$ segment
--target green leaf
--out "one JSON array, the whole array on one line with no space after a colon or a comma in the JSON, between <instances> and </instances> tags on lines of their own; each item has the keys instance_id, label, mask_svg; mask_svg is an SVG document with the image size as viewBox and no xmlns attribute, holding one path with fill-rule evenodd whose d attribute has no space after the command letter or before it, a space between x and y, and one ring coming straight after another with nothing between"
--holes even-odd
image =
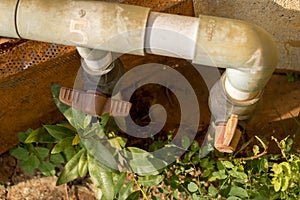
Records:
<instances>
[{"instance_id":1,"label":"green leaf","mask_svg":"<svg viewBox=\"0 0 300 200\"><path fill-rule=\"evenodd\" d=\"M75 135L75 134L72 129L71 131L69 128L67 128L62 126L52 125L44 125L44 127L51 136L59 140L61 140L67 137L74 137Z\"/></svg>"},{"instance_id":2,"label":"green leaf","mask_svg":"<svg viewBox=\"0 0 300 200\"><path fill-rule=\"evenodd\" d=\"M256 145L254 145L253 148L253 152L254 156L258 155L260 151L258 146Z\"/></svg>"},{"instance_id":3,"label":"green leaf","mask_svg":"<svg viewBox=\"0 0 300 200\"><path fill-rule=\"evenodd\" d=\"M72 144L73 138L74 137L69 137L65 138L59 141L53 148L51 152L51 154L56 154L62 152L67 149L69 148L73 148Z\"/></svg>"},{"instance_id":4,"label":"green leaf","mask_svg":"<svg viewBox=\"0 0 300 200\"><path fill-rule=\"evenodd\" d=\"M45 129L45 128L41 127L43 128L39 128L35 130L29 135L25 141L25 143L32 143L36 142L41 143L55 143L56 141L56 139L49 134Z\"/></svg>"},{"instance_id":5,"label":"green leaf","mask_svg":"<svg viewBox=\"0 0 300 200\"><path fill-rule=\"evenodd\" d=\"M83 123L83 129L85 130L89 125L91 123L92 117L91 115L86 115L86 116Z\"/></svg>"},{"instance_id":6,"label":"green leaf","mask_svg":"<svg viewBox=\"0 0 300 200\"><path fill-rule=\"evenodd\" d=\"M240 179L246 181L248 180L248 177L246 173L233 170L231 170L231 171L227 173L231 174L229 175L238 179Z\"/></svg>"},{"instance_id":7,"label":"green leaf","mask_svg":"<svg viewBox=\"0 0 300 200\"><path fill-rule=\"evenodd\" d=\"M138 183L144 186L156 186L162 182L164 178L164 176L162 175L152 175L148 176L140 176L138 179Z\"/></svg>"},{"instance_id":8,"label":"green leaf","mask_svg":"<svg viewBox=\"0 0 300 200\"><path fill-rule=\"evenodd\" d=\"M283 169L282 171L282 166L276 163L274 163L272 167L272 171L276 174L277 174L277 175L282 173Z\"/></svg>"},{"instance_id":9,"label":"green leaf","mask_svg":"<svg viewBox=\"0 0 300 200\"><path fill-rule=\"evenodd\" d=\"M247 198L249 197L247 192L244 188L236 186L232 186L229 193L230 196L236 196L242 198Z\"/></svg>"},{"instance_id":10,"label":"green leaf","mask_svg":"<svg viewBox=\"0 0 300 200\"><path fill-rule=\"evenodd\" d=\"M185 136L184 136L181 138L181 142L182 148L187 149L188 149L190 145L190 141L189 137Z\"/></svg>"},{"instance_id":11,"label":"green leaf","mask_svg":"<svg viewBox=\"0 0 300 200\"><path fill-rule=\"evenodd\" d=\"M227 178L227 176L225 172L225 170L219 170L221 171L216 171L212 173L212 177L209 178L210 181L214 181L211 179L217 179L222 180Z\"/></svg>"},{"instance_id":12,"label":"green leaf","mask_svg":"<svg viewBox=\"0 0 300 200\"><path fill-rule=\"evenodd\" d=\"M167 190L163 188L159 187L158 189L160 193L165 194L170 194L170 191Z\"/></svg>"},{"instance_id":13,"label":"green leaf","mask_svg":"<svg viewBox=\"0 0 300 200\"><path fill-rule=\"evenodd\" d=\"M60 86L56 84L52 84L51 87L52 93L54 100L54 101L56 105L60 111L66 118L73 127L77 126L76 125L74 121L73 116L72 108L64 104L59 101L59 95L61 86Z\"/></svg>"},{"instance_id":14,"label":"green leaf","mask_svg":"<svg viewBox=\"0 0 300 200\"><path fill-rule=\"evenodd\" d=\"M126 174L127 174L126 172L122 172L119 174L113 174L115 175L114 179L115 191L115 196L117 196L117 195L120 191L123 185L126 178ZM116 182L115 180L116 177Z\"/></svg>"},{"instance_id":15,"label":"green leaf","mask_svg":"<svg viewBox=\"0 0 300 200\"><path fill-rule=\"evenodd\" d=\"M115 192L114 191L114 187L112 175L112 172L108 171L101 166L95 159L88 154L88 167L89 173L91 177L92 182L99 188L100 188L106 200L113 200Z\"/></svg>"},{"instance_id":16,"label":"green leaf","mask_svg":"<svg viewBox=\"0 0 300 200\"><path fill-rule=\"evenodd\" d=\"M118 196L118 200L126 200L126 199L130 194L132 191L134 186L134 182L132 181L131 181L125 185L123 185L125 186L121 188Z\"/></svg>"},{"instance_id":17,"label":"green leaf","mask_svg":"<svg viewBox=\"0 0 300 200\"><path fill-rule=\"evenodd\" d=\"M219 192L218 191L213 185L210 185L208 189L208 193L210 197L216 197L216 196Z\"/></svg>"},{"instance_id":18,"label":"green leaf","mask_svg":"<svg viewBox=\"0 0 300 200\"><path fill-rule=\"evenodd\" d=\"M64 151L62 152L66 159L66 161L67 161L71 160L76 153L77 153L73 147L69 147L69 148L64 149Z\"/></svg>"},{"instance_id":19,"label":"green leaf","mask_svg":"<svg viewBox=\"0 0 300 200\"><path fill-rule=\"evenodd\" d=\"M282 179L280 178L275 177L271 179L273 180L271 182L274 187L275 192L278 192L279 191L281 187L281 183Z\"/></svg>"},{"instance_id":20,"label":"green leaf","mask_svg":"<svg viewBox=\"0 0 300 200\"><path fill-rule=\"evenodd\" d=\"M166 162L160 159L156 158L150 153L144 150L134 147L129 147L123 151L125 156L129 161L129 164L132 170L136 173L142 176L152 175L156 175L159 174L161 169L167 166Z\"/></svg>"},{"instance_id":21,"label":"green leaf","mask_svg":"<svg viewBox=\"0 0 300 200\"><path fill-rule=\"evenodd\" d=\"M188 190L193 193L194 191L195 193L198 189L198 185L194 182L190 182L187 186Z\"/></svg>"},{"instance_id":22,"label":"green leaf","mask_svg":"<svg viewBox=\"0 0 300 200\"><path fill-rule=\"evenodd\" d=\"M55 176L55 169L53 165L54 164L52 164L48 162L42 162L41 164L40 162L39 169L42 173L43 175L48 176Z\"/></svg>"},{"instance_id":23,"label":"green leaf","mask_svg":"<svg viewBox=\"0 0 300 200\"><path fill-rule=\"evenodd\" d=\"M60 165L65 162L65 160L61 153L57 153L59 154L51 154L50 157L50 162L57 166Z\"/></svg>"},{"instance_id":24,"label":"green leaf","mask_svg":"<svg viewBox=\"0 0 300 200\"><path fill-rule=\"evenodd\" d=\"M282 169L286 175L290 175L291 173L291 168L289 163L287 162L283 162L279 164L282 168Z\"/></svg>"},{"instance_id":25,"label":"green leaf","mask_svg":"<svg viewBox=\"0 0 300 200\"><path fill-rule=\"evenodd\" d=\"M110 118L109 113L106 113L100 116L100 122L101 126L105 127L107 124Z\"/></svg>"},{"instance_id":26,"label":"green leaf","mask_svg":"<svg viewBox=\"0 0 300 200\"><path fill-rule=\"evenodd\" d=\"M35 149L38 155L41 160L45 159L49 154L49 149L47 148L39 147L35 147Z\"/></svg>"},{"instance_id":27,"label":"green leaf","mask_svg":"<svg viewBox=\"0 0 300 200\"><path fill-rule=\"evenodd\" d=\"M19 132L17 133L19 141L23 143L25 143L26 138L30 135L31 132L32 134L33 130L31 129L29 129L25 132Z\"/></svg>"},{"instance_id":28,"label":"green leaf","mask_svg":"<svg viewBox=\"0 0 300 200\"><path fill-rule=\"evenodd\" d=\"M85 150L83 149L81 149L77 154L73 156L71 160L69 160L63 169L59 177L58 178L56 185L61 185L71 181L79 177L78 168L78 164L82 154L83 154Z\"/></svg>"},{"instance_id":29,"label":"green leaf","mask_svg":"<svg viewBox=\"0 0 300 200\"><path fill-rule=\"evenodd\" d=\"M156 175L160 173L161 169L167 166L167 163L162 160L156 158L146 157L144 158L139 158L130 160L129 163L130 166L133 171L134 172L141 176L154 175Z\"/></svg>"},{"instance_id":30,"label":"green leaf","mask_svg":"<svg viewBox=\"0 0 300 200\"><path fill-rule=\"evenodd\" d=\"M80 177L84 177L87 174L88 170L88 166L87 155L86 150L81 156L79 161L78 168L78 172Z\"/></svg>"},{"instance_id":31,"label":"green leaf","mask_svg":"<svg viewBox=\"0 0 300 200\"><path fill-rule=\"evenodd\" d=\"M75 128L78 129L84 130L86 129L85 124L85 120L88 115L79 110L75 109L72 110L73 118L73 119L75 123Z\"/></svg>"},{"instance_id":32,"label":"green leaf","mask_svg":"<svg viewBox=\"0 0 300 200\"><path fill-rule=\"evenodd\" d=\"M32 175L34 171L35 168L37 168L40 162L36 156L32 155L30 155L27 160L21 160L20 165L22 169L23 169L25 173L30 174Z\"/></svg>"},{"instance_id":33,"label":"green leaf","mask_svg":"<svg viewBox=\"0 0 300 200\"><path fill-rule=\"evenodd\" d=\"M191 145L190 147L193 152L195 152L199 151L200 147L199 143L197 142L199 141L194 140Z\"/></svg>"},{"instance_id":34,"label":"green leaf","mask_svg":"<svg viewBox=\"0 0 300 200\"><path fill-rule=\"evenodd\" d=\"M79 144L81 140L80 139L79 135L77 134L76 134L72 141L72 145L74 146Z\"/></svg>"},{"instance_id":35,"label":"green leaf","mask_svg":"<svg viewBox=\"0 0 300 200\"><path fill-rule=\"evenodd\" d=\"M222 164L226 167L224 168L231 169L235 166L229 161L222 161Z\"/></svg>"},{"instance_id":36,"label":"green leaf","mask_svg":"<svg viewBox=\"0 0 300 200\"><path fill-rule=\"evenodd\" d=\"M226 199L228 200L243 200L241 198L233 196L231 196Z\"/></svg>"},{"instance_id":37,"label":"green leaf","mask_svg":"<svg viewBox=\"0 0 300 200\"><path fill-rule=\"evenodd\" d=\"M104 166L112 170L116 170L118 169L118 165L114 157L112 152L117 150L112 148L110 149L109 149L105 146L101 143L103 142L97 140L93 138L89 138L87 139L82 140L82 142L86 149L88 150L89 154L93 155L94 158Z\"/></svg>"},{"instance_id":38,"label":"green leaf","mask_svg":"<svg viewBox=\"0 0 300 200\"><path fill-rule=\"evenodd\" d=\"M282 192L286 191L289 187L290 186L289 181L290 183L290 177L288 176L286 176L282 178L281 190Z\"/></svg>"},{"instance_id":39,"label":"green leaf","mask_svg":"<svg viewBox=\"0 0 300 200\"><path fill-rule=\"evenodd\" d=\"M19 160L27 160L29 156L29 153L27 149L19 147L18 147L11 149L10 152L11 155Z\"/></svg>"},{"instance_id":40,"label":"green leaf","mask_svg":"<svg viewBox=\"0 0 300 200\"><path fill-rule=\"evenodd\" d=\"M120 137L115 137L108 140L110 142L111 146L115 148L120 150L124 148L126 144L127 140L126 138Z\"/></svg>"},{"instance_id":41,"label":"green leaf","mask_svg":"<svg viewBox=\"0 0 300 200\"><path fill-rule=\"evenodd\" d=\"M154 195L150 198L153 200L163 200L161 197L155 196Z\"/></svg>"},{"instance_id":42,"label":"green leaf","mask_svg":"<svg viewBox=\"0 0 300 200\"><path fill-rule=\"evenodd\" d=\"M170 178L170 185L173 189L177 189L180 183L178 178L177 175L173 174Z\"/></svg>"},{"instance_id":43,"label":"green leaf","mask_svg":"<svg viewBox=\"0 0 300 200\"><path fill-rule=\"evenodd\" d=\"M136 191L130 194L126 199L127 200L138 200L141 193L141 190L137 190L139 191Z\"/></svg>"},{"instance_id":44,"label":"green leaf","mask_svg":"<svg viewBox=\"0 0 300 200\"><path fill-rule=\"evenodd\" d=\"M40 163L40 161L37 156L36 156L32 154L28 157L28 158L27 162L29 166L30 164L32 168L33 166L34 169L38 167Z\"/></svg>"}]
</instances>

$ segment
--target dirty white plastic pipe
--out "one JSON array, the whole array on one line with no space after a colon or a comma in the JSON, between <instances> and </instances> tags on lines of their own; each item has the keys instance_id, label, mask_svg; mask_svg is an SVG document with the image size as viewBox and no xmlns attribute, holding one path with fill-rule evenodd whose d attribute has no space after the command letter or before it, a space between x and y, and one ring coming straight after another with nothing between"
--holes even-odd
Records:
<instances>
[{"instance_id":1,"label":"dirty white plastic pipe","mask_svg":"<svg viewBox=\"0 0 300 200\"><path fill-rule=\"evenodd\" d=\"M77 47L77 50L83 60L84 60L85 64L86 65L82 65L82 66L87 73L98 76L104 74L106 74L112 70L111 66L114 66L110 64L113 62L112 53L110 52L100 50L96 50L88 48L81 47Z\"/></svg>"},{"instance_id":2,"label":"dirty white plastic pipe","mask_svg":"<svg viewBox=\"0 0 300 200\"><path fill-rule=\"evenodd\" d=\"M96 49L115 52L143 55L146 47L148 52L161 55L185 58L193 61L193 63L226 68L226 73L224 79L224 86L227 95L235 101L250 101L258 95L268 81L278 62L277 47L271 36L258 26L241 21L217 17L205 16L198 18L151 12L149 8L98 1L54 0L49 1L43 0L1 0L0 5L0 36L13 37L19 37L28 39Z\"/></svg>"}]
</instances>

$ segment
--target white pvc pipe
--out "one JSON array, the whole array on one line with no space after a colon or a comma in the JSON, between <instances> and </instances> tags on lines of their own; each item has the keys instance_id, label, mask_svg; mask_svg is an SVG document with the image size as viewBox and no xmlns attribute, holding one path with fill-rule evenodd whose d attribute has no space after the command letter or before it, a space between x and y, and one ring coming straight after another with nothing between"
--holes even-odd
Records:
<instances>
[{"instance_id":1,"label":"white pvc pipe","mask_svg":"<svg viewBox=\"0 0 300 200\"><path fill-rule=\"evenodd\" d=\"M1 0L0 3L0 36L5 37L19 38L15 25L15 11L17 7L17 4L18 0Z\"/></svg>"},{"instance_id":2,"label":"white pvc pipe","mask_svg":"<svg viewBox=\"0 0 300 200\"><path fill-rule=\"evenodd\" d=\"M147 26L148 28L146 32L146 51L149 53L173 57L178 57L187 59L192 60L194 57L195 48L195 44L197 40L197 35L199 24L199 20L198 18L183 16L155 12L151 12L148 19Z\"/></svg>"},{"instance_id":3,"label":"white pvc pipe","mask_svg":"<svg viewBox=\"0 0 300 200\"><path fill-rule=\"evenodd\" d=\"M278 62L278 55L277 46L270 35L258 26L242 21L224 18L208 16L201 16L197 18L152 12L147 8L121 4L116 4L98 1L53 0L49 1L43 0L19 0L19 2L10 0L2 0L0 4L0 27L7 27L7 30L0 29L0 36L18 37L18 33L23 38L90 48L95 48L100 50L143 55L145 47L149 53L191 59L193 63L218 67L226 68L226 75L225 88L228 95L238 101L246 101L250 100L263 89L273 72ZM92 62L90 66L96 64Z\"/></svg>"},{"instance_id":4,"label":"white pvc pipe","mask_svg":"<svg viewBox=\"0 0 300 200\"><path fill-rule=\"evenodd\" d=\"M111 52L104 51L91 49L87 48L79 47L77 47L77 50L80 55L84 61L86 65L87 66L83 65L83 66L87 72L88 73L97 75L102 74L108 73L111 69L108 69L112 62L113 61Z\"/></svg>"}]
</instances>

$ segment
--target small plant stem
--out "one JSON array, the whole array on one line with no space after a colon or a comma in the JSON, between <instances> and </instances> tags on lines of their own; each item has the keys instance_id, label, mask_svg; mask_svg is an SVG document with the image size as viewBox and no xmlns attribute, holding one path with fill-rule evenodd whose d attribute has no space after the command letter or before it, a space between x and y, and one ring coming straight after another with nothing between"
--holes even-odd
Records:
<instances>
[{"instance_id":1,"label":"small plant stem","mask_svg":"<svg viewBox=\"0 0 300 200\"><path fill-rule=\"evenodd\" d=\"M136 179L134 175L134 181L138 188L142 193L144 198L147 200L149 200L146 193L145 192L140 186L140 185Z\"/></svg>"},{"instance_id":2,"label":"small plant stem","mask_svg":"<svg viewBox=\"0 0 300 200\"><path fill-rule=\"evenodd\" d=\"M265 143L257 136L254 137L262 144L262 145L264 149L265 150L261 153L257 155L249 157L241 158L236 158L232 160L236 161L245 161L257 159L267 154L267 147ZM219 160L228 160L228 158L219 158Z\"/></svg>"}]
</instances>

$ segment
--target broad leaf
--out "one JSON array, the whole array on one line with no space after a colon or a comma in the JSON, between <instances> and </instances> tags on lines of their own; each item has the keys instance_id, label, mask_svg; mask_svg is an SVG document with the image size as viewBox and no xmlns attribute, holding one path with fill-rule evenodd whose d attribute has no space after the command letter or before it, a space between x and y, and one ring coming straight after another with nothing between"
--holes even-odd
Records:
<instances>
[{"instance_id":1,"label":"broad leaf","mask_svg":"<svg viewBox=\"0 0 300 200\"><path fill-rule=\"evenodd\" d=\"M181 138L181 142L182 148L187 149L188 149L190 145L190 141L189 137L185 136L184 136Z\"/></svg>"},{"instance_id":2,"label":"broad leaf","mask_svg":"<svg viewBox=\"0 0 300 200\"><path fill-rule=\"evenodd\" d=\"M44 128L39 128L35 130L26 138L25 143L32 143L36 142L41 143L52 143L56 142L56 139L49 134Z\"/></svg>"},{"instance_id":3,"label":"broad leaf","mask_svg":"<svg viewBox=\"0 0 300 200\"><path fill-rule=\"evenodd\" d=\"M236 186L232 186L229 193L230 196L234 196L242 198L246 198L249 197L247 192L244 188Z\"/></svg>"},{"instance_id":4,"label":"broad leaf","mask_svg":"<svg viewBox=\"0 0 300 200\"><path fill-rule=\"evenodd\" d=\"M61 153L57 153L59 154L54 154L50 155L50 162L57 166L60 165L65 162L65 160Z\"/></svg>"},{"instance_id":5,"label":"broad leaf","mask_svg":"<svg viewBox=\"0 0 300 200\"><path fill-rule=\"evenodd\" d=\"M107 169L102 168L100 164L91 156L88 153L88 168L91 179L96 186L101 189L102 193L106 200L113 200L115 192L114 191L114 187L112 175L112 172L105 170Z\"/></svg>"},{"instance_id":6,"label":"broad leaf","mask_svg":"<svg viewBox=\"0 0 300 200\"><path fill-rule=\"evenodd\" d=\"M81 156L79 161L78 168L78 172L80 176L80 177L84 177L87 174L88 170L88 166L87 155L86 150Z\"/></svg>"},{"instance_id":7,"label":"broad leaf","mask_svg":"<svg viewBox=\"0 0 300 200\"><path fill-rule=\"evenodd\" d=\"M115 190L115 197L118 194L122 187L126 178L126 174L127 174L126 172L122 172L119 174L113 174L116 176L112 179L114 180Z\"/></svg>"},{"instance_id":8,"label":"broad leaf","mask_svg":"<svg viewBox=\"0 0 300 200\"><path fill-rule=\"evenodd\" d=\"M148 176L140 176L138 179L139 184L143 185L144 186L156 186L158 185L163 181L164 177L163 175L150 175Z\"/></svg>"},{"instance_id":9,"label":"broad leaf","mask_svg":"<svg viewBox=\"0 0 300 200\"><path fill-rule=\"evenodd\" d=\"M54 164L52 164L48 162L42 162L39 166L39 170L41 171L43 175L48 176L55 176L55 169L53 165Z\"/></svg>"},{"instance_id":10,"label":"broad leaf","mask_svg":"<svg viewBox=\"0 0 300 200\"><path fill-rule=\"evenodd\" d=\"M72 141L72 145L74 146L79 144L80 142L80 138L78 134L76 134Z\"/></svg>"},{"instance_id":11,"label":"broad leaf","mask_svg":"<svg viewBox=\"0 0 300 200\"><path fill-rule=\"evenodd\" d=\"M89 154L93 155L96 160L104 166L112 170L115 170L115 172L118 168L117 162L113 156L113 154L107 147L103 145L101 141L97 140L94 138L89 138L87 139L83 139L82 142L86 149L88 150ZM116 149L112 149L112 151L114 150Z\"/></svg>"},{"instance_id":12,"label":"broad leaf","mask_svg":"<svg viewBox=\"0 0 300 200\"><path fill-rule=\"evenodd\" d=\"M198 185L194 182L190 182L187 186L188 190L193 193L194 191L195 193L198 189Z\"/></svg>"},{"instance_id":13,"label":"broad leaf","mask_svg":"<svg viewBox=\"0 0 300 200\"><path fill-rule=\"evenodd\" d=\"M32 154L31 154L28 159L27 162L29 166L30 164L33 168L37 168L39 166L40 162L40 161L37 156L36 156Z\"/></svg>"},{"instance_id":14,"label":"broad leaf","mask_svg":"<svg viewBox=\"0 0 300 200\"><path fill-rule=\"evenodd\" d=\"M125 185L121 189L118 196L118 200L126 200L128 196L129 196L132 191L134 186L134 182L132 181L131 181Z\"/></svg>"},{"instance_id":15,"label":"broad leaf","mask_svg":"<svg viewBox=\"0 0 300 200\"><path fill-rule=\"evenodd\" d=\"M49 149L47 148L39 147L35 147L35 149L38 155L41 160L45 159L49 154Z\"/></svg>"},{"instance_id":16,"label":"broad leaf","mask_svg":"<svg viewBox=\"0 0 300 200\"><path fill-rule=\"evenodd\" d=\"M72 144L73 138L74 137L69 137L65 138L59 141L53 148L51 152L51 154L54 154L62 152L67 149L69 148L73 148Z\"/></svg>"},{"instance_id":17,"label":"broad leaf","mask_svg":"<svg viewBox=\"0 0 300 200\"><path fill-rule=\"evenodd\" d=\"M229 161L222 161L222 164L226 167L224 168L231 169L235 166Z\"/></svg>"},{"instance_id":18,"label":"broad leaf","mask_svg":"<svg viewBox=\"0 0 300 200\"><path fill-rule=\"evenodd\" d=\"M159 174L162 169L166 166L167 166L167 163L162 160L156 158L146 157L144 158L135 158L129 161L130 168L134 171L133 172L138 174L142 176L152 175L156 175Z\"/></svg>"},{"instance_id":19,"label":"broad leaf","mask_svg":"<svg viewBox=\"0 0 300 200\"><path fill-rule=\"evenodd\" d=\"M65 157L66 161L67 161L71 160L76 153L77 153L73 147L68 147L70 148L67 148L62 152Z\"/></svg>"},{"instance_id":20,"label":"broad leaf","mask_svg":"<svg viewBox=\"0 0 300 200\"><path fill-rule=\"evenodd\" d=\"M136 191L130 194L126 199L127 200L138 200L141 193L141 190L137 190L139 191Z\"/></svg>"},{"instance_id":21,"label":"broad leaf","mask_svg":"<svg viewBox=\"0 0 300 200\"><path fill-rule=\"evenodd\" d=\"M217 189L211 184L208 189L208 193L210 197L217 197L215 196L219 193Z\"/></svg>"},{"instance_id":22,"label":"broad leaf","mask_svg":"<svg viewBox=\"0 0 300 200\"><path fill-rule=\"evenodd\" d=\"M59 177L58 178L56 185L59 185L64 184L73 180L79 177L78 168L78 164L82 154L83 154L85 150L83 149L81 149L77 154L73 156L71 160L68 161L68 162L63 169Z\"/></svg>"},{"instance_id":23,"label":"broad leaf","mask_svg":"<svg viewBox=\"0 0 300 200\"><path fill-rule=\"evenodd\" d=\"M24 143L27 138L30 134L31 133L34 131L31 129L29 129L25 132L19 132L17 133L19 141Z\"/></svg>"},{"instance_id":24,"label":"broad leaf","mask_svg":"<svg viewBox=\"0 0 300 200\"><path fill-rule=\"evenodd\" d=\"M27 149L19 147L18 147L11 149L10 152L11 155L19 160L27 160L29 156L29 153Z\"/></svg>"},{"instance_id":25,"label":"broad leaf","mask_svg":"<svg viewBox=\"0 0 300 200\"><path fill-rule=\"evenodd\" d=\"M75 121L74 123L72 108L64 104L59 101L59 95L61 86L60 86L56 84L52 84L51 87L52 93L54 100L54 101L56 105L60 111L66 118L73 127L75 127Z\"/></svg>"},{"instance_id":26,"label":"broad leaf","mask_svg":"<svg viewBox=\"0 0 300 200\"><path fill-rule=\"evenodd\" d=\"M51 136L59 140L61 140L67 137L74 137L75 135L74 131L62 126L52 125L44 125L44 127Z\"/></svg>"}]
</instances>

